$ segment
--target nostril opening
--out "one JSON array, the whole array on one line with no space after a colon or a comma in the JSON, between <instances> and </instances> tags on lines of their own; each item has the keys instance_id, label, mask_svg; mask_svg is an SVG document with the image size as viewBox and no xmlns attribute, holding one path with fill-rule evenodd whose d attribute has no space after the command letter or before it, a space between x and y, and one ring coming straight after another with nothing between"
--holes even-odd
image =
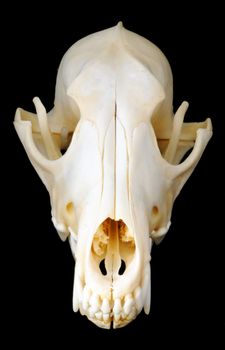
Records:
<instances>
[{"instance_id":1,"label":"nostril opening","mask_svg":"<svg viewBox=\"0 0 225 350\"><path fill-rule=\"evenodd\" d=\"M102 274L102 275L106 276L104 275L107 275L107 271L105 265L105 259L104 259L100 262L99 267Z\"/></svg>"},{"instance_id":2,"label":"nostril opening","mask_svg":"<svg viewBox=\"0 0 225 350\"><path fill-rule=\"evenodd\" d=\"M120 274L118 275L122 275L125 271L126 269L126 265L124 260L121 260L121 265L118 273Z\"/></svg>"}]
</instances>

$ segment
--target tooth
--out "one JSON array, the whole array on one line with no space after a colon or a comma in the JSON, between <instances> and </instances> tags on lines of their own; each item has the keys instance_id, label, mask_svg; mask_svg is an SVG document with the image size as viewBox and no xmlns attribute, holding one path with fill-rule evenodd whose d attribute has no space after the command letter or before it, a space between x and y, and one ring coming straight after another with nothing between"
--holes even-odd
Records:
<instances>
[{"instance_id":1,"label":"tooth","mask_svg":"<svg viewBox=\"0 0 225 350\"><path fill-rule=\"evenodd\" d=\"M150 282L150 277L149 279L147 293L145 302L144 306L144 310L147 315L149 314L150 310L151 297Z\"/></svg>"},{"instance_id":2,"label":"tooth","mask_svg":"<svg viewBox=\"0 0 225 350\"><path fill-rule=\"evenodd\" d=\"M91 290L86 286L85 286L83 291L82 304L84 310L87 310L89 305L89 301L91 294Z\"/></svg>"},{"instance_id":3,"label":"tooth","mask_svg":"<svg viewBox=\"0 0 225 350\"><path fill-rule=\"evenodd\" d=\"M108 322L110 317L109 313L103 313L103 318L104 322Z\"/></svg>"},{"instance_id":4,"label":"tooth","mask_svg":"<svg viewBox=\"0 0 225 350\"><path fill-rule=\"evenodd\" d=\"M109 302L110 301L106 298L104 298L102 304L101 309L104 314L106 314L110 313L111 309Z\"/></svg>"},{"instance_id":5,"label":"tooth","mask_svg":"<svg viewBox=\"0 0 225 350\"><path fill-rule=\"evenodd\" d=\"M73 311L76 312L78 311L79 307L79 302L76 291L75 285L74 283L73 292Z\"/></svg>"},{"instance_id":6,"label":"tooth","mask_svg":"<svg viewBox=\"0 0 225 350\"><path fill-rule=\"evenodd\" d=\"M83 289L81 280L79 276L79 272L77 272L79 271L75 272L75 284L76 294L80 304L82 301ZM77 270L77 269L78 268L74 269Z\"/></svg>"},{"instance_id":7,"label":"tooth","mask_svg":"<svg viewBox=\"0 0 225 350\"><path fill-rule=\"evenodd\" d=\"M85 315L86 314L86 310L83 309L82 304L80 304L80 313L81 315Z\"/></svg>"},{"instance_id":8,"label":"tooth","mask_svg":"<svg viewBox=\"0 0 225 350\"><path fill-rule=\"evenodd\" d=\"M115 315L114 313L114 318L117 323L120 319L120 313L116 313Z\"/></svg>"},{"instance_id":9,"label":"tooth","mask_svg":"<svg viewBox=\"0 0 225 350\"><path fill-rule=\"evenodd\" d=\"M143 303L142 290L140 286L139 286L135 289L134 293L135 301L138 314L139 313L140 313L143 307Z\"/></svg>"},{"instance_id":10,"label":"tooth","mask_svg":"<svg viewBox=\"0 0 225 350\"><path fill-rule=\"evenodd\" d=\"M134 305L134 301L131 294L129 294L125 296L125 303L123 309L126 315L130 314L131 310Z\"/></svg>"},{"instance_id":11,"label":"tooth","mask_svg":"<svg viewBox=\"0 0 225 350\"><path fill-rule=\"evenodd\" d=\"M149 314L150 310L150 291L151 293L150 286L150 264L147 264L145 268L145 270L143 286L144 310L146 314Z\"/></svg>"},{"instance_id":12,"label":"tooth","mask_svg":"<svg viewBox=\"0 0 225 350\"><path fill-rule=\"evenodd\" d=\"M125 295L124 299L125 301L132 298L132 294L130 293L129 293Z\"/></svg>"},{"instance_id":13,"label":"tooth","mask_svg":"<svg viewBox=\"0 0 225 350\"><path fill-rule=\"evenodd\" d=\"M98 305L91 305L91 307L94 313L96 313L96 312L100 311L100 309Z\"/></svg>"},{"instance_id":14,"label":"tooth","mask_svg":"<svg viewBox=\"0 0 225 350\"><path fill-rule=\"evenodd\" d=\"M115 314L119 314L122 310L121 301L118 297L117 299L115 299L113 310L114 315Z\"/></svg>"},{"instance_id":15,"label":"tooth","mask_svg":"<svg viewBox=\"0 0 225 350\"><path fill-rule=\"evenodd\" d=\"M123 320L127 318L127 315L123 310L121 314L121 319Z\"/></svg>"},{"instance_id":16,"label":"tooth","mask_svg":"<svg viewBox=\"0 0 225 350\"><path fill-rule=\"evenodd\" d=\"M88 310L88 314L90 318L94 318L95 314L95 312L91 306Z\"/></svg>"},{"instance_id":17,"label":"tooth","mask_svg":"<svg viewBox=\"0 0 225 350\"><path fill-rule=\"evenodd\" d=\"M136 310L134 306L131 311L127 316L127 320L133 320L136 316Z\"/></svg>"},{"instance_id":18,"label":"tooth","mask_svg":"<svg viewBox=\"0 0 225 350\"><path fill-rule=\"evenodd\" d=\"M95 317L99 320L103 319L102 318L102 313L103 312L99 311L95 313Z\"/></svg>"},{"instance_id":19,"label":"tooth","mask_svg":"<svg viewBox=\"0 0 225 350\"><path fill-rule=\"evenodd\" d=\"M77 234L75 234L75 233L71 227L69 226L68 225L68 230L69 232L73 237L77 244Z\"/></svg>"},{"instance_id":20,"label":"tooth","mask_svg":"<svg viewBox=\"0 0 225 350\"><path fill-rule=\"evenodd\" d=\"M68 240L69 238L70 248L71 246L71 251L75 261L76 261L77 251L77 242L74 237L70 234Z\"/></svg>"},{"instance_id":21,"label":"tooth","mask_svg":"<svg viewBox=\"0 0 225 350\"><path fill-rule=\"evenodd\" d=\"M98 295L96 294L92 294L92 295L89 300L89 304L90 303L92 310L93 308L94 313L98 312L100 309L101 304L100 303L100 299Z\"/></svg>"},{"instance_id":22,"label":"tooth","mask_svg":"<svg viewBox=\"0 0 225 350\"><path fill-rule=\"evenodd\" d=\"M74 312L77 312L79 308L79 303L82 297L82 288L80 279L78 277L78 273L76 273L76 267L74 267L74 278L73 295L73 308Z\"/></svg>"},{"instance_id":23,"label":"tooth","mask_svg":"<svg viewBox=\"0 0 225 350\"><path fill-rule=\"evenodd\" d=\"M150 270L150 264L146 264L142 277L142 285L141 283L142 291L143 301L145 301L146 297L147 290L148 286L148 282L150 274L149 268Z\"/></svg>"}]
</instances>

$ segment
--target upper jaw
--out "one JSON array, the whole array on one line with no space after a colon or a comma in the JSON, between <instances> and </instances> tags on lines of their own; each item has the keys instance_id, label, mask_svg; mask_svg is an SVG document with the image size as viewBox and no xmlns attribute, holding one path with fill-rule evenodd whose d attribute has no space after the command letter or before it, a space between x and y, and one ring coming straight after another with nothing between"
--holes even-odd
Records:
<instances>
[{"instance_id":1,"label":"upper jaw","mask_svg":"<svg viewBox=\"0 0 225 350\"><path fill-rule=\"evenodd\" d=\"M76 270L75 272L75 276L73 296L73 307L75 312L79 309L82 315L86 315L93 323L100 327L109 329L112 323L113 328L118 328L123 327L135 319L144 307L145 313L149 314L150 302L150 264L146 262L146 264L139 283L135 288L128 293L121 294L120 297L115 297L116 294L113 289L113 285L102 294L99 294L98 290L93 290L90 286L88 282L82 282L82 279L76 276ZM122 275L120 279L124 279L129 285L129 279Z\"/></svg>"},{"instance_id":2,"label":"upper jaw","mask_svg":"<svg viewBox=\"0 0 225 350\"><path fill-rule=\"evenodd\" d=\"M98 243L103 248L99 250L96 244L96 235L92 235L91 246L87 243L87 251L82 251L83 259L78 258L75 268L75 272L73 298L73 307L74 311L80 310L81 314L85 315L94 323L98 326L104 328L110 328L111 324L115 328L123 327L132 321L141 311L144 306L145 313L149 313L150 303L150 268L149 259L145 260L146 252L141 253L134 242L132 247L131 239L128 233L124 239L119 229L122 226L116 221L108 219L108 240L102 234L102 226L99 226L98 233L102 239ZM103 274L99 266L103 259L105 264L105 273ZM125 262L125 271L121 271L120 266L122 258ZM150 257L151 243L147 248L149 257ZM73 251L72 241L70 239L71 248ZM105 241L105 248L103 243Z\"/></svg>"}]
</instances>

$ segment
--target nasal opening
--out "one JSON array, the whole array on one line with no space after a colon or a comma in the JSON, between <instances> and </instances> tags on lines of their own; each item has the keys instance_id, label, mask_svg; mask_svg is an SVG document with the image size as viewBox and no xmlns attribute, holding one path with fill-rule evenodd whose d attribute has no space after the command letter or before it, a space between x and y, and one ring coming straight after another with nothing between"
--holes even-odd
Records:
<instances>
[{"instance_id":1,"label":"nasal opening","mask_svg":"<svg viewBox=\"0 0 225 350\"><path fill-rule=\"evenodd\" d=\"M101 261L99 265L100 270L102 274L103 275L105 275L103 276L107 275L107 271L105 265L105 259L101 260Z\"/></svg>"},{"instance_id":2,"label":"nasal opening","mask_svg":"<svg viewBox=\"0 0 225 350\"><path fill-rule=\"evenodd\" d=\"M92 247L92 254L99 268L99 272L104 276L121 276L125 273L128 266L132 260L134 256L135 248L135 243L134 238L129 229L127 225L121 220L114 220L110 218L106 218L99 226L93 238Z\"/></svg>"},{"instance_id":3,"label":"nasal opening","mask_svg":"<svg viewBox=\"0 0 225 350\"><path fill-rule=\"evenodd\" d=\"M126 265L124 260L121 260L121 265L119 271L119 275L123 275L123 273L124 273L126 269Z\"/></svg>"}]
</instances>

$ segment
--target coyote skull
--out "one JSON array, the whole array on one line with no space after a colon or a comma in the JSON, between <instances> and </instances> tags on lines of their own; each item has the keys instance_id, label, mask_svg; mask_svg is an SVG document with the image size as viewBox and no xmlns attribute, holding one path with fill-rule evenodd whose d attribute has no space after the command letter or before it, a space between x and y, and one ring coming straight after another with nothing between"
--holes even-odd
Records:
<instances>
[{"instance_id":1,"label":"coyote skull","mask_svg":"<svg viewBox=\"0 0 225 350\"><path fill-rule=\"evenodd\" d=\"M75 269L73 300L73 310L85 315L99 327L109 328L112 322L114 328L125 326L141 312L142 307L147 315L150 309L150 257L152 242L160 242L169 229L171 213L174 201L198 162L212 134L211 119L198 123L183 123L183 119L188 106L184 101L174 115L172 104L172 75L169 64L160 50L149 41L138 35L127 30L120 23L116 26L88 36L74 44L63 57L58 73L54 108L47 115L44 107L38 98L34 98L36 114L17 109L15 119L15 128L31 162L49 192L52 210L52 219L55 227L63 241L68 238L76 262ZM180 163L186 152L193 148L189 156Z\"/></svg>"}]
</instances>

